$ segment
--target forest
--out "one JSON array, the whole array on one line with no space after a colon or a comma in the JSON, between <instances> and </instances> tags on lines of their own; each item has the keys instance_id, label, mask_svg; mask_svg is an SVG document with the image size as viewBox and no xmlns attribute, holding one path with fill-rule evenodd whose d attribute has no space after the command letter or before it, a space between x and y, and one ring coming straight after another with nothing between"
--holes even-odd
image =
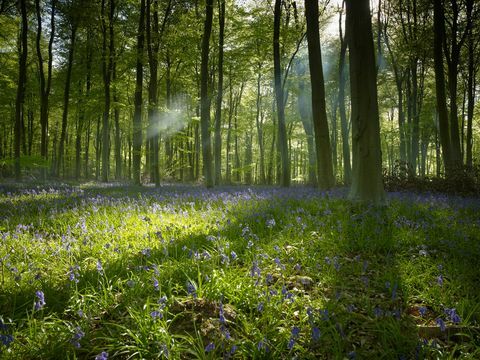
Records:
<instances>
[{"instance_id":1,"label":"forest","mask_svg":"<svg viewBox=\"0 0 480 360\"><path fill-rule=\"evenodd\" d=\"M351 119L355 110L352 72L357 76L348 40L349 26L344 4L332 1L309 6L295 1L265 2L258 1L208 2L171 0L138 2L122 0L100 1L2 1L0 10L1 118L0 170L3 177L42 179L129 180L136 184L170 182L204 182L208 187L221 184L311 184L327 190L336 184L351 185L359 130ZM378 92L378 112L367 116L380 125L379 142L381 176L393 179L429 179L461 174L473 180L477 178L476 163L479 133L478 87L479 49L478 4L473 0L431 2L419 0L381 0L373 3L370 11L372 40L361 40L372 46L375 90L361 86L360 92ZM368 65L360 64L362 77Z\"/></svg>"},{"instance_id":2,"label":"forest","mask_svg":"<svg viewBox=\"0 0 480 360\"><path fill-rule=\"evenodd\" d=\"M0 0L0 359L463 359L480 359L480 267L480 1L471 0Z\"/></svg>"}]
</instances>

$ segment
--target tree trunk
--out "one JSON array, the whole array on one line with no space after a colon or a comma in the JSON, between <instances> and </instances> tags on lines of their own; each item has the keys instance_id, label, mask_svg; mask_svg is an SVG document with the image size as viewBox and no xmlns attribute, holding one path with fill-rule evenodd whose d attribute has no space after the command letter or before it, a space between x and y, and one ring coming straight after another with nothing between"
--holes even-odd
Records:
<instances>
[{"instance_id":1,"label":"tree trunk","mask_svg":"<svg viewBox=\"0 0 480 360\"><path fill-rule=\"evenodd\" d=\"M141 184L141 171L142 139L142 112L143 98L142 94L143 76L143 56L144 48L145 14L145 0L141 0L140 7L140 15L138 27L137 40L136 76L135 96L134 105L135 106L133 121L133 162L132 166L133 180L134 184L139 185Z\"/></svg>"},{"instance_id":2,"label":"tree trunk","mask_svg":"<svg viewBox=\"0 0 480 360\"><path fill-rule=\"evenodd\" d=\"M212 28L213 12L213 0L206 0L206 13L202 43L201 72L201 126L202 148L202 155L206 186L209 188L213 187L214 183L212 173L212 157L210 131L210 97L208 91L208 80L209 74L208 70L209 50L209 42Z\"/></svg>"},{"instance_id":3,"label":"tree trunk","mask_svg":"<svg viewBox=\"0 0 480 360\"><path fill-rule=\"evenodd\" d=\"M122 166L121 143L121 139L120 116L120 109L118 105L119 100L118 95L116 80L117 80L116 61L114 59L113 65L113 69L112 78L114 86L113 89L114 113L115 136L114 140L115 144L114 143L115 151L115 179L120 180L122 176Z\"/></svg>"},{"instance_id":4,"label":"tree trunk","mask_svg":"<svg viewBox=\"0 0 480 360\"><path fill-rule=\"evenodd\" d=\"M147 46L149 62L150 74L148 93L149 98L148 117L149 129L147 138L150 143L150 148L151 160L150 167L151 179L157 187L160 185L159 160L159 141L158 106L158 62L159 40L158 11L158 0L149 0L147 1L146 16L146 26ZM151 15L150 10L152 1L153 1L153 14Z\"/></svg>"},{"instance_id":5,"label":"tree trunk","mask_svg":"<svg viewBox=\"0 0 480 360\"><path fill-rule=\"evenodd\" d=\"M264 185L266 180L265 171L265 157L264 150L263 127L263 116L261 116L261 63L258 67L257 82L257 86L256 109L256 119L257 137L259 148L259 183Z\"/></svg>"},{"instance_id":6,"label":"tree trunk","mask_svg":"<svg viewBox=\"0 0 480 360\"><path fill-rule=\"evenodd\" d=\"M340 13L339 25L341 46L339 60L339 88L338 97L341 125L342 147L344 178L344 185L350 185L351 181L351 164L350 157L349 134L349 129L346 111L345 102L346 68L345 70L346 50L347 48L346 33L344 38L342 35L342 21L341 17L342 13Z\"/></svg>"},{"instance_id":7,"label":"tree trunk","mask_svg":"<svg viewBox=\"0 0 480 360\"><path fill-rule=\"evenodd\" d=\"M467 13L469 17L468 44L468 79L467 90L468 94L467 117L466 149L466 163L467 169L471 170L473 166L472 150L473 144L473 122L475 99L476 80L475 61L475 53L473 25L472 23L471 14L473 6L473 0L469 0L467 3Z\"/></svg>"},{"instance_id":8,"label":"tree trunk","mask_svg":"<svg viewBox=\"0 0 480 360\"><path fill-rule=\"evenodd\" d=\"M334 186L334 180L332 162L332 154L330 142L330 136L327 119L324 82L318 20L319 14L317 1L305 0L305 10L307 25L307 34L310 74L312 93L312 116L314 128L317 162L318 186L322 189L328 189Z\"/></svg>"},{"instance_id":9,"label":"tree trunk","mask_svg":"<svg viewBox=\"0 0 480 360\"><path fill-rule=\"evenodd\" d=\"M20 0L19 4L21 15L21 31L19 49L19 68L17 89L14 134L14 165L15 177L17 180L21 180L21 168L20 161L22 121L26 87L27 60L28 44L28 22L26 4L26 0Z\"/></svg>"},{"instance_id":10,"label":"tree trunk","mask_svg":"<svg viewBox=\"0 0 480 360\"><path fill-rule=\"evenodd\" d=\"M385 201L385 196L382 179L382 169L380 132L377 93L375 60L370 13L369 0L347 0L347 17L346 22L349 35L348 40L350 52L350 77L352 112L352 140L353 160L352 183L349 196L352 200L372 202L379 205Z\"/></svg>"},{"instance_id":11,"label":"tree trunk","mask_svg":"<svg viewBox=\"0 0 480 360\"><path fill-rule=\"evenodd\" d=\"M218 61L218 83L215 118L215 183L220 185L221 179L221 152L222 148L221 135L221 125L222 119L221 115L222 109L223 87L223 50L224 38L225 16L225 0L219 0L219 38Z\"/></svg>"},{"instance_id":12,"label":"tree trunk","mask_svg":"<svg viewBox=\"0 0 480 360\"><path fill-rule=\"evenodd\" d=\"M280 51L280 38L281 16L281 0L275 0L274 11L273 47L274 57L274 82L276 103L278 120L278 139L281 162L281 176L280 178L282 187L288 187L290 184L290 169L288 151L287 134L286 129L284 109L284 96L282 82Z\"/></svg>"},{"instance_id":13,"label":"tree trunk","mask_svg":"<svg viewBox=\"0 0 480 360\"><path fill-rule=\"evenodd\" d=\"M48 46L48 63L47 78L45 78L43 55L41 49L42 28L42 24L40 4L40 0L35 0L38 29L37 31L36 46L39 67L40 83L40 113L41 135L41 141L40 150L41 156L46 162L48 159L48 122L49 96L51 87L52 63L53 59L52 52L53 43L55 31L55 10L56 0L51 0L51 7L50 36ZM42 169L42 178L46 179L46 167Z\"/></svg>"},{"instance_id":14,"label":"tree trunk","mask_svg":"<svg viewBox=\"0 0 480 360\"><path fill-rule=\"evenodd\" d=\"M438 116L439 132L440 141L442 149L442 153L446 176L449 177L452 175L452 164L450 140L448 125L448 113L446 105L445 80L443 65L443 57L442 46L445 36L443 7L441 0L434 0L434 62L435 74L436 96L436 100Z\"/></svg>"},{"instance_id":15,"label":"tree trunk","mask_svg":"<svg viewBox=\"0 0 480 360\"><path fill-rule=\"evenodd\" d=\"M60 175L60 171L62 164L65 144L67 125L69 105L69 97L74 54L76 35L76 25L72 23L70 38L70 43L68 57L67 71L65 83L62 121L59 147L56 162L56 166L55 175L58 176Z\"/></svg>"}]
</instances>

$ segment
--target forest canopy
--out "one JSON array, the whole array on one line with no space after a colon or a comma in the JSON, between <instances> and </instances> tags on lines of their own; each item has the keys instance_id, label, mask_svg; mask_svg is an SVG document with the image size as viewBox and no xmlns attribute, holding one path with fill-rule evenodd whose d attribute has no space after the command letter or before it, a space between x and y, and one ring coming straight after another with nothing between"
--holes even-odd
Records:
<instances>
[{"instance_id":1,"label":"forest canopy","mask_svg":"<svg viewBox=\"0 0 480 360\"><path fill-rule=\"evenodd\" d=\"M328 188L337 184L355 184L358 177L368 178L377 173L378 191L387 180L453 178L460 174L474 182L478 175L477 165L480 132L478 99L479 61L479 4L473 0L381 0L372 2L312 1L142 0L1 0L0 11L0 174L3 178L130 180L137 184L178 181L187 182L204 181L207 186L222 184L308 184ZM366 115L363 125L355 123L366 102L378 110ZM365 137L372 131L368 145L357 144L357 140ZM365 152L378 154L360 165ZM363 12L367 21L357 22ZM355 46L355 37L364 34ZM367 55L358 55L367 46ZM360 173L367 165L377 165Z\"/></svg>"}]
</instances>

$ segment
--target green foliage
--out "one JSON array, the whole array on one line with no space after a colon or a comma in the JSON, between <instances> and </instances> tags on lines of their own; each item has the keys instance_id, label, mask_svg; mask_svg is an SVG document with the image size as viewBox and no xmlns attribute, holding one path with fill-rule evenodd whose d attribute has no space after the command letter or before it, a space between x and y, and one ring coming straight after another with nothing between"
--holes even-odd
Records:
<instances>
[{"instance_id":1,"label":"green foliage","mask_svg":"<svg viewBox=\"0 0 480 360\"><path fill-rule=\"evenodd\" d=\"M258 190L236 187L206 192L197 187L164 187L158 190L123 186L47 184L35 187L11 185L0 188L0 267L0 336L1 359L28 358L90 358L106 350L111 358L188 358L211 359L231 356L235 358L361 358L450 358L460 356L474 358L480 354L478 323L480 312L477 284L479 273L478 202L474 199L426 195L393 195L384 209L350 204L339 194L328 194L301 188L289 191L270 188ZM444 332L437 325L438 318L446 323ZM40 307L38 291L42 291L44 303Z\"/></svg>"}]
</instances>

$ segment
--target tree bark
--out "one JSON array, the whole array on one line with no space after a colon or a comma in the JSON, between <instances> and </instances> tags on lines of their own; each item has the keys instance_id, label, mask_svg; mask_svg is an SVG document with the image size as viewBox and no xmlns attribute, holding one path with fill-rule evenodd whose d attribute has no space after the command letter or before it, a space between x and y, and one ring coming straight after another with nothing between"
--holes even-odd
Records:
<instances>
[{"instance_id":1,"label":"tree bark","mask_svg":"<svg viewBox=\"0 0 480 360\"><path fill-rule=\"evenodd\" d=\"M221 125L222 119L221 115L222 111L223 87L223 62L224 52L223 48L224 42L225 13L225 0L219 0L219 33L218 66L218 82L215 117L215 183L220 185L221 179L221 152L222 148Z\"/></svg>"},{"instance_id":2,"label":"tree bark","mask_svg":"<svg viewBox=\"0 0 480 360\"><path fill-rule=\"evenodd\" d=\"M346 0L347 15L346 22L349 36L348 41L350 52L350 78L352 113L352 142L353 158L352 183L349 195L350 199L365 202L371 202L375 204L382 204L385 200L385 194L382 179L382 167L379 120L377 93L375 59L370 11L369 0Z\"/></svg>"},{"instance_id":3,"label":"tree bark","mask_svg":"<svg viewBox=\"0 0 480 360\"><path fill-rule=\"evenodd\" d=\"M208 91L208 80L209 74L208 70L209 50L209 42L212 28L213 12L213 0L206 0L206 15L204 25L204 29L202 41L201 70L201 127L202 149L202 155L204 170L206 187L209 188L213 187L214 181L212 171L212 156L210 130L210 97Z\"/></svg>"},{"instance_id":4,"label":"tree bark","mask_svg":"<svg viewBox=\"0 0 480 360\"><path fill-rule=\"evenodd\" d=\"M281 15L281 0L275 0L274 11L273 47L274 57L274 80L275 94L278 122L278 144L281 161L281 168L280 180L281 186L286 187L290 186L290 171L287 136L284 109L284 95L283 90L280 57L280 37Z\"/></svg>"},{"instance_id":5,"label":"tree bark","mask_svg":"<svg viewBox=\"0 0 480 360\"><path fill-rule=\"evenodd\" d=\"M450 138L448 126L448 113L446 104L445 83L445 78L443 66L443 57L442 46L445 34L444 27L444 17L442 4L442 0L434 0L434 62L435 74L436 100L438 116L439 134L442 151L443 162L444 164L446 176L449 177L452 175L452 166L451 153Z\"/></svg>"},{"instance_id":6,"label":"tree bark","mask_svg":"<svg viewBox=\"0 0 480 360\"><path fill-rule=\"evenodd\" d=\"M141 170L142 136L142 119L143 91L142 87L143 83L143 64L145 21L145 0L141 0L140 7L140 14L138 26L137 41L136 75L135 97L134 106L135 107L133 121L133 148L132 150L133 154L132 158L133 162L132 166L133 180L134 184L139 185L141 184Z\"/></svg>"},{"instance_id":7,"label":"tree bark","mask_svg":"<svg viewBox=\"0 0 480 360\"><path fill-rule=\"evenodd\" d=\"M28 31L28 22L26 4L26 0L19 0L19 4L21 15L21 31L19 49L19 67L15 114L14 139L14 167L15 177L17 180L21 180L21 173L20 156L21 146L23 109L25 97L27 74Z\"/></svg>"},{"instance_id":8,"label":"tree bark","mask_svg":"<svg viewBox=\"0 0 480 360\"><path fill-rule=\"evenodd\" d=\"M48 63L47 78L45 78L43 55L41 50L42 24L40 4L40 0L35 0L38 29L37 31L36 46L39 67L40 85L40 113L41 135L40 155L46 162L48 159L48 122L49 96L51 87L52 63L53 59L52 52L53 43L55 31L55 10L56 0L51 0L51 17L50 26L51 28L48 46ZM46 167L42 171L42 176L45 180L46 174Z\"/></svg>"},{"instance_id":9,"label":"tree bark","mask_svg":"<svg viewBox=\"0 0 480 360\"><path fill-rule=\"evenodd\" d=\"M345 185L350 185L351 181L351 164L350 157L349 134L349 129L345 103L346 68L345 70L347 43L346 39L347 35L342 36L342 13L340 13L339 23L340 37L341 46L340 44L339 69L339 88L338 97L341 127L342 144L343 166L344 173L343 177Z\"/></svg>"},{"instance_id":10,"label":"tree bark","mask_svg":"<svg viewBox=\"0 0 480 360\"><path fill-rule=\"evenodd\" d=\"M257 86L256 109L256 119L257 137L259 148L259 183L264 185L266 181L265 168L265 152L264 148L263 125L263 117L261 114L261 63L258 67L257 82Z\"/></svg>"},{"instance_id":11,"label":"tree bark","mask_svg":"<svg viewBox=\"0 0 480 360\"><path fill-rule=\"evenodd\" d=\"M62 120L61 131L58 154L57 155L55 175L58 176L60 175L60 171L62 164L64 153L67 125L69 106L69 98L71 82L71 77L72 73L74 52L75 48L76 34L76 24L71 24L70 44L69 49L67 69L66 79L65 81L64 98Z\"/></svg>"},{"instance_id":12,"label":"tree bark","mask_svg":"<svg viewBox=\"0 0 480 360\"><path fill-rule=\"evenodd\" d=\"M307 25L307 34L310 74L312 93L312 116L315 134L315 139L317 163L318 185L321 189L328 189L334 186L334 179L332 161L332 154L330 142L330 136L327 118L326 109L325 92L320 41L318 20L319 14L318 5L318 1L305 0L305 10Z\"/></svg>"}]
</instances>

